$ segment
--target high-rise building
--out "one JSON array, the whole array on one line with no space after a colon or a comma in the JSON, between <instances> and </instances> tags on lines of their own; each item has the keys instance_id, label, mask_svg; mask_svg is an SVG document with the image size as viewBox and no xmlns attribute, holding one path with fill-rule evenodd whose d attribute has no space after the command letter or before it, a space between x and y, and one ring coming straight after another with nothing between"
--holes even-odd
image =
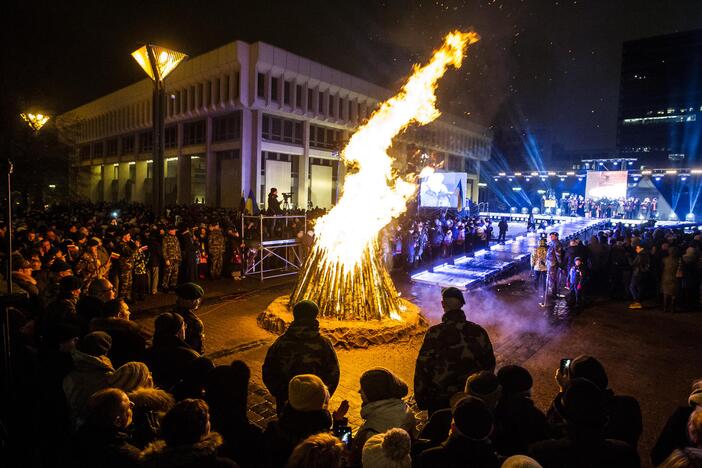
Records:
<instances>
[{"instance_id":1,"label":"high-rise building","mask_svg":"<svg viewBox=\"0 0 702 468\"><path fill-rule=\"evenodd\" d=\"M166 203L202 203L226 207L238 207L242 196L252 191L260 203L273 186L281 193L290 193L293 207L329 207L336 202L346 169L339 161L339 151L358 125L368 118L379 103L391 96L390 91L363 80L262 42L250 44L237 41L183 62L166 80L165 155L165 185ZM152 147L152 82L145 79L58 116L57 123L64 137L75 149L71 165L72 193L94 201L130 201L147 202L151 201ZM467 196L477 200L480 162L489 159L492 136L488 130L458 117L444 115L428 126L409 129L395 139L392 149L400 170L413 169L422 161L432 161L445 170L468 172Z\"/></svg>"},{"instance_id":2,"label":"high-rise building","mask_svg":"<svg viewBox=\"0 0 702 468\"><path fill-rule=\"evenodd\" d=\"M702 135L702 29L630 41L623 43L619 106L617 144L620 157L640 159L638 164L650 167L691 166L701 161L702 149L700 142Z\"/></svg>"}]
</instances>

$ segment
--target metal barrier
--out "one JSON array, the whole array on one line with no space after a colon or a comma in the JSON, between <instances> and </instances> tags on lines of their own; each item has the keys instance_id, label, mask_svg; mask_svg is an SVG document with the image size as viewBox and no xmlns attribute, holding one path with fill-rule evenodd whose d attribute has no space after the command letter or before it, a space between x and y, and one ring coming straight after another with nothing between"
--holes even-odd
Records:
<instances>
[{"instance_id":1,"label":"metal barrier","mask_svg":"<svg viewBox=\"0 0 702 468\"><path fill-rule=\"evenodd\" d=\"M302 238L297 238L297 232L293 233L293 238L274 238L273 233L277 227L282 227L277 223L284 223L282 230L284 234L288 233L292 220L303 220L302 232L307 232L307 215L280 216L259 216L242 216L242 236L248 248L246 256L243 260L245 264L245 276L258 276L262 280L297 274L301 267L304 260Z\"/></svg>"}]
</instances>

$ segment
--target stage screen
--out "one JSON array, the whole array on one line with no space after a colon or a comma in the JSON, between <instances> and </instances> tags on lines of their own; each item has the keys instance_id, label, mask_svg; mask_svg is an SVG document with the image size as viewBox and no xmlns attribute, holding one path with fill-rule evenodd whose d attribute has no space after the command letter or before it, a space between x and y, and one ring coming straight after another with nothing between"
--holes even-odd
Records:
<instances>
[{"instance_id":1,"label":"stage screen","mask_svg":"<svg viewBox=\"0 0 702 468\"><path fill-rule=\"evenodd\" d=\"M626 197L627 191L627 183L628 171L588 171L586 183L586 198L597 199L603 198L616 199Z\"/></svg>"},{"instance_id":2,"label":"stage screen","mask_svg":"<svg viewBox=\"0 0 702 468\"><path fill-rule=\"evenodd\" d=\"M440 207L451 208L457 208L459 200L459 184L460 190L463 195L465 205L467 179L466 173L442 172L435 172L427 177L420 179L420 206L436 208Z\"/></svg>"}]
</instances>

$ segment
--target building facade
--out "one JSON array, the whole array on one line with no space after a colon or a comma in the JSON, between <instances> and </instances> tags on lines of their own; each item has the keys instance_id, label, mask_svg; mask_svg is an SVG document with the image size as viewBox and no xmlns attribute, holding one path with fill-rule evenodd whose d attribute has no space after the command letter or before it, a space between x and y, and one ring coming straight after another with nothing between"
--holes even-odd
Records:
<instances>
[{"instance_id":1,"label":"building facade","mask_svg":"<svg viewBox=\"0 0 702 468\"><path fill-rule=\"evenodd\" d=\"M702 29L626 42L623 47L620 88L617 144L620 158L638 158L639 164L647 167L686 166L699 162L702 155L700 140L702 135Z\"/></svg>"},{"instance_id":2,"label":"building facade","mask_svg":"<svg viewBox=\"0 0 702 468\"><path fill-rule=\"evenodd\" d=\"M290 194L290 207L330 207L337 201L345 170L339 159L339 151L359 124L363 123L377 106L391 95L389 90L262 42L251 44L237 41L183 62L166 80L165 153L165 182L166 204L202 203L225 207L238 207L242 196L252 192L260 204L272 187L278 188L279 194ZM71 190L75 195L94 201L115 201L150 202L152 187L152 82L146 79L65 113L56 119L65 140L75 148L71 165ZM488 130L460 118L443 116L428 126L410 129L395 139L391 152L396 159L399 171L405 171L430 158L446 171L468 172L467 196L477 199L480 162L489 159L492 136Z\"/></svg>"}]
</instances>

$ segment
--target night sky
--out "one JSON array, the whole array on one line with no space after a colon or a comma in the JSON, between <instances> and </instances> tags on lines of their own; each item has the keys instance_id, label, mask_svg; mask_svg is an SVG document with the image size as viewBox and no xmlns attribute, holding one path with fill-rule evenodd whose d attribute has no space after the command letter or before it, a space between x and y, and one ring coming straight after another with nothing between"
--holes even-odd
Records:
<instances>
[{"instance_id":1,"label":"night sky","mask_svg":"<svg viewBox=\"0 0 702 468\"><path fill-rule=\"evenodd\" d=\"M517 126L526 129L548 129L555 141L568 149L614 148L615 140L621 42L627 40L702 27L702 3L698 0L579 0L557 1L494 0L438 1L194 1L12 1L4 3L3 91L23 107L37 106L57 114L143 78L143 72L128 54L147 40L183 51L194 56L236 39L252 42L261 40L393 89L400 84L414 62L426 61L445 33L453 29L474 29L483 39L471 48L462 70L449 72L440 84L439 108L489 126Z\"/></svg>"}]
</instances>

